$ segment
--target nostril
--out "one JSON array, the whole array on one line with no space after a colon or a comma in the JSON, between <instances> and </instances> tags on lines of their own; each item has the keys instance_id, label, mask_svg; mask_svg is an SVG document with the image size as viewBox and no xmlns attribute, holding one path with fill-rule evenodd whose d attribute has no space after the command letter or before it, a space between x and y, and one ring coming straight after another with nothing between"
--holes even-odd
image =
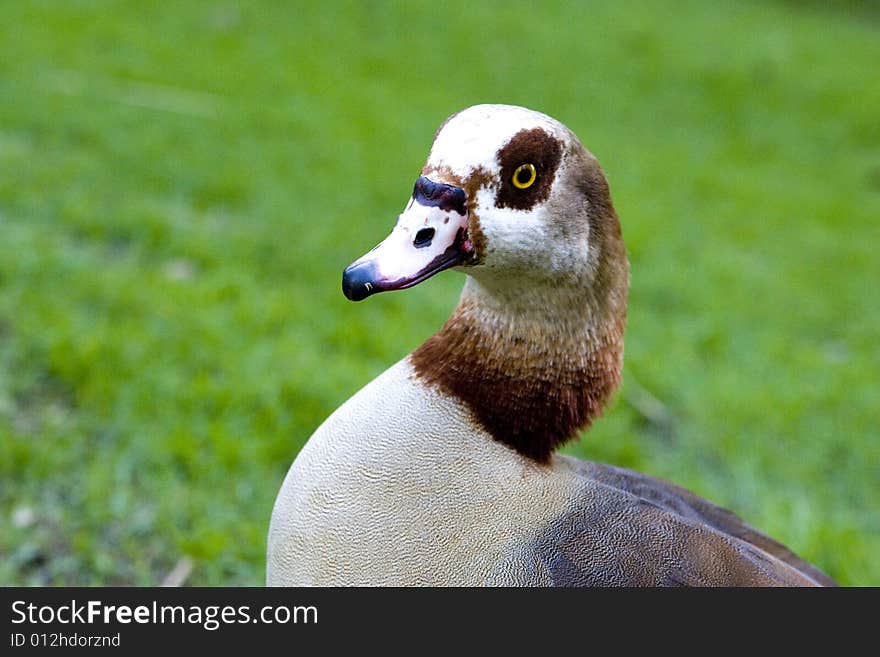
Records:
<instances>
[{"instance_id":1,"label":"nostril","mask_svg":"<svg viewBox=\"0 0 880 657\"><path fill-rule=\"evenodd\" d=\"M435 234L435 228L421 228L416 234L413 243L416 248L420 248L429 246Z\"/></svg>"}]
</instances>

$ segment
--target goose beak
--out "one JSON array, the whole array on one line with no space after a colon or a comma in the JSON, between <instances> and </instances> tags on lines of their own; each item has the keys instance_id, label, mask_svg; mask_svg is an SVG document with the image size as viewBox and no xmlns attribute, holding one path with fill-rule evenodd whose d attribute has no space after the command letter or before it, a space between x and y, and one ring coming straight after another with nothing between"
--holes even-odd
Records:
<instances>
[{"instance_id":1,"label":"goose beak","mask_svg":"<svg viewBox=\"0 0 880 657\"><path fill-rule=\"evenodd\" d=\"M378 292L409 288L446 269L469 261L474 256L474 247L467 234L468 216L465 190L455 186L436 182L421 176L415 184L412 198L389 236L372 250L350 265L343 272L342 291L349 300L358 301Z\"/></svg>"}]
</instances>

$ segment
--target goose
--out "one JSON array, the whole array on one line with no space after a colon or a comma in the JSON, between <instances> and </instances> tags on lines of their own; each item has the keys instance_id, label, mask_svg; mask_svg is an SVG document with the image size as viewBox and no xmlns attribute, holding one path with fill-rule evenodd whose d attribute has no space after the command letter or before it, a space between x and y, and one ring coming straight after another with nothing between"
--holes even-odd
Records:
<instances>
[{"instance_id":1,"label":"goose","mask_svg":"<svg viewBox=\"0 0 880 657\"><path fill-rule=\"evenodd\" d=\"M438 332L343 403L313 434L293 461L276 499L268 531L266 583L271 586L667 586L811 586L836 584L829 577L732 513L674 484L629 470L557 454L555 449L590 426L619 386L630 271L620 225L601 166L572 131L550 116L522 107L492 104L466 108L442 122L409 200L388 238L344 270L342 286L346 298L359 301L379 292L409 288L449 268L467 274L458 306Z\"/></svg>"}]
</instances>

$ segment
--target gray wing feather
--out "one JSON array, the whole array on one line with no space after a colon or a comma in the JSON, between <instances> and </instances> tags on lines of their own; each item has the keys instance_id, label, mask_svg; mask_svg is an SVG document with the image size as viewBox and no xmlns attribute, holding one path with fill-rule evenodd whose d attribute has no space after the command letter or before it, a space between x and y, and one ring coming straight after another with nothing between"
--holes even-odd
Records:
<instances>
[{"instance_id":1,"label":"gray wing feather","mask_svg":"<svg viewBox=\"0 0 880 657\"><path fill-rule=\"evenodd\" d=\"M564 457L583 475L584 490L579 503L538 532L540 537L516 557L530 562L535 583L563 586L834 586L835 582L782 545L751 527L734 514L678 486L628 470Z\"/></svg>"}]
</instances>

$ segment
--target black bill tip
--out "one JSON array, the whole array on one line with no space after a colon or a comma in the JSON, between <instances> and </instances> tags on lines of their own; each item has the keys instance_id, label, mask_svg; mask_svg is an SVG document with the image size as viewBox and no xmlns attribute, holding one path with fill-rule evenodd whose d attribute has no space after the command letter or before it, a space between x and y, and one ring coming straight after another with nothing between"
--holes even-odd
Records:
<instances>
[{"instance_id":1,"label":"black bill tip","mask_svg":"<svg viewBox=\"0 0 880 657\"><path fill-rule=\"evenodd\" d=\"M351 265L344 270L342 280L342 290L344 294L349 300L356 301L360 301L381 290L376 287L376 282L378 275L375 263L368 261Z\"/></svg>"}]
</instances>

